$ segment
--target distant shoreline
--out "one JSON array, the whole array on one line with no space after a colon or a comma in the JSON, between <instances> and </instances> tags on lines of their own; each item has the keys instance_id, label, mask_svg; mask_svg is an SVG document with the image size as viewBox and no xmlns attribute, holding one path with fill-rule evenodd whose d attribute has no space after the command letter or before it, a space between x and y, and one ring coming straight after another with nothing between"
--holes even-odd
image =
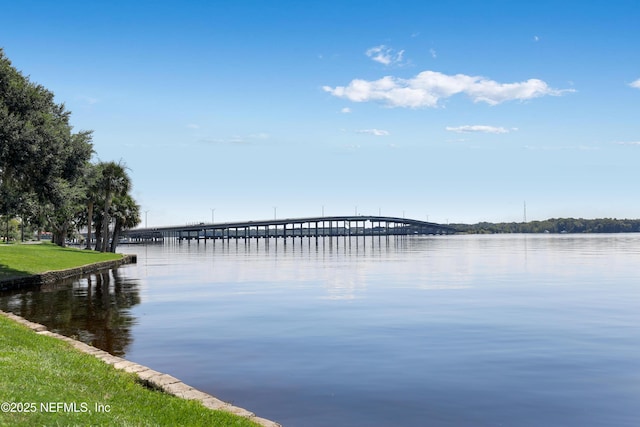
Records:
<instances>
[{"instance_id":1,"label":"distant shoreline","mask_svg":"<svg viewBox=\"0 0 640 427\"><path fill-rule=\"evenodd\" d=\"M540 221L510 222L495 223L487 222L481 222L474 224L448 224L460 233L475 234L496 234L513 233L536 234L549 233L560 234L565 233L576 234L629 233L640 232L640 219L624 219L606 218L594 219L572 218L553 218Z\"/></svg>"}]
</instances>

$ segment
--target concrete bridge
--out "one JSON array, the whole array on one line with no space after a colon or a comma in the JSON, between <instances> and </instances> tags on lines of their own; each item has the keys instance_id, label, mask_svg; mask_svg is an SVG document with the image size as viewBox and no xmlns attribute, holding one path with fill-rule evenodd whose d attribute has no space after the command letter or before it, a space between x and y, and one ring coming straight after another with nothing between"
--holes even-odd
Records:
<instances>
[{"instance_id":1,"label":"concrete bridge","mask_svg":"<svg viewBox=\"0 0 640 427\"><path fill-rule=\"evenodd\" d=\"M392 217L358 215L353 216L311 217L219 223L206 223L148 228L139 228L123 231L122 237L132 242L161 241L168 239L187 240L230 239L315 237L352 236L428 235L443 234L453 234L457 232L455 228L445 225L412 219Z\"/></svg>"}]
</instances>

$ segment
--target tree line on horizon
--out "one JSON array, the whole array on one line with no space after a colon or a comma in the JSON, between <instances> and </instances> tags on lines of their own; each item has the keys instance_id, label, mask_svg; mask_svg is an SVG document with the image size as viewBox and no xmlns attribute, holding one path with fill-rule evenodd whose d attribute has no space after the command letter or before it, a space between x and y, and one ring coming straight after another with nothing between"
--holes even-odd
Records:
<instances>
[{"instance_id":1,"label":"tree line on horizon","mask_svg":"<svg viewBox=\"0 0 640 427\"><path fill-rule=\"evenodd\" d=\"M74 132L69 122L71 113L65 106L54 101L54 93L35 83L14 68L0 47L0 213L3 219L0 234L5 242L15 237L17 225L22 226L22 233L37 233L39 239L41 230L51 232L53 242L61 246L80 228L88 228L86 247L91 250L93 229L95 225L95 251L115 251L119 233L140 223L140 207L130 195L132 183L123 162L90 162L93 154L92 131Z\"/></svg>"},{"instance_id":2,"label":"tree line on horizon","mask_svg":"<svg viewBox=\"0 0 640 427\"><path fill-rule=\"evenodd\" d=\"M594 219L572 218L553 218L540 221L500 223L481 222L476 224L449 224L462 233L477 234L518 233L615 233L640 232L640 219L624 219L606 218Z\"/></svg>"}]
</instances>

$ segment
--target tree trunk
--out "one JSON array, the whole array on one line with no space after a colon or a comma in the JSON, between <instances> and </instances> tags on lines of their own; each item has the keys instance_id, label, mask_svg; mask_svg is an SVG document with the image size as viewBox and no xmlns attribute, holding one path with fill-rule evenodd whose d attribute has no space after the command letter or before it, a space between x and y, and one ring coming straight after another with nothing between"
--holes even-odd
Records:
<instances>
[{"instance_id":1,"label":"tree trunk","mask_svg":"<svg viewBox=\"0 0 640 427\"><path fill-rule=\"evenodd\" d=\"M58 231L54 231L52 235L52 239L55 244L61 247L65 247L66 243L65 240L66 232Z\"/></svg>"},{"instance_id":2,"label":"tree trunk","mask_svg":"<svg viewBox=\"0 0 640 427\"><path fill-rule=\"evenodd\" d=\"M101 252L106 252L109 242L109 212L111 201L112 195L112 191L107 191L106 198L104 207L103 220L103 226L102 237L103 241L101 247Z\"/></svg>"},{"instance_id":3,"label":"tree trunk","mask_svg":"<svg viewBox=\"0 0 640 427\"><path fill-rule=\"evenodd\" d=\"M95 239L96 240L95 251L99 251L101 250L102 238L102 219L99 218L96 222Z\"/></svg>"},{"instance_id":4,"label":"tree trunk","mask_svg":"<svg viewBox=\"0 0 640 427\"><path fill-rule=\"evenodd\" d=\"M93 208L93 207L93 201L89 202L87 207L88 215L87 236L86 250L91 250L92 230Z\"/></svg>"},{"instance_id":5,"label":"tree trunk","mask_svg":"<svg viewBox=\"0 0 640 427\"><path fill-rule=\"evenodd\" d=\"M59 246L64 247L66 246L66 237L68 233L69 226L68 222L61 224L57 224L53 226L52 235L52 241Z\"/></svg>"},{"instance_id":6,"label":"tree trunk","mask_svg":"<svg viewBox=\"0 0 640 427\"><path fill-rule=\"evenodd\" d=\"M120 222L117 218L116 221L114 228L111 244L110 248L110 252L114 252L115 253L120 233L121 233L122 227L121 220Z\"/></svg>"}]
</instances>

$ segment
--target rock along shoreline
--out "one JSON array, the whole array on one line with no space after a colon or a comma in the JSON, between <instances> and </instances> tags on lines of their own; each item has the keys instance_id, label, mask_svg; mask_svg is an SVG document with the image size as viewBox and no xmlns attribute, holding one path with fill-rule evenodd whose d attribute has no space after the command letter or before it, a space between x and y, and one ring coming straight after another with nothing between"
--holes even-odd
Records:
<instances>
[{"instance_id":1,"label":"rock along shoreline","mask_svg":"<svg viewBox=\"0 0 640 427\"><path fill-rule=\"evenodd\" d=\"M201 401L202 405L210 409L226 411L249 419L259 425L265 427L281 427L279 423L257 416L248 410L232 405L194 388L172 376L121 358L82 342L50 331L44 325L32 322L13 313L0 311L0 315L7 317L29 328L39 334L48 336L68 342L74 348L84 353L94 356L117 369L135 374L143 385L184 399ZM0 291L25 289L55 283L59 281L117 267L126 264L137 263L137 255L124 255L121 259L96 263L71 269L47 272L35 275L12 278L0 281Z\"/></svg>"}]
</instances>

